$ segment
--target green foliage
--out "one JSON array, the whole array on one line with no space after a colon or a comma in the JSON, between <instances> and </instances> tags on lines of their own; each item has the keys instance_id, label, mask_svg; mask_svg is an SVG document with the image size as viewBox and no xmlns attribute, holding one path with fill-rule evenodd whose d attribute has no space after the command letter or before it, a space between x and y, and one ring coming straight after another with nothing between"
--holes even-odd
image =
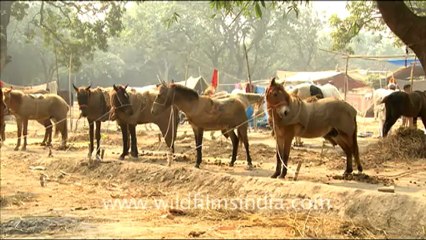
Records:
<instances>
[{"instance_id":1,"label":"green foliage","mask_svg":"<svg viewBox=\"0 0 426 240\"><path fill-rule=\"evenodd\" d=\"M125 10L123 2L84 2L64 1L22 2L18 1L13 3L11 15L20 22L28 13L30 8L33 9L26 33L27 40L32 41L36 34L40 34L46 47L50 48L51 51L57 51L59 59L58 59L60 66L68 66L71 53L73 61L72 64L74 71L78 70L81 66L82 59L92 59L96 48L106 52L108 47L107 40L109 37L117 36L123 30L122 17Z\"/></svg>"},{"instance_id":2,"label":"green foliage","mask_svg":"<svg viewBox=\"0 0 426 240\"><path fill-rule=\"evenodd\" d=\"M387 31L387 35L393 37L395 46L401 47L403 44L394 34L389 31L386 25L380 16L380 12L377 10L375 1L353 1L347 3L347 9L351 15L344 19L340 19L337 15L333 15L329 20L330 24L333 27L332 38L333 43L332 50L343 51L353 55L354 51L350 46L351 41L362 31L375 32L379 33L381 35ZM405 1L408 7L416 14L420 16L426 16L426 1Z\"/></svg>"}]
</instances>

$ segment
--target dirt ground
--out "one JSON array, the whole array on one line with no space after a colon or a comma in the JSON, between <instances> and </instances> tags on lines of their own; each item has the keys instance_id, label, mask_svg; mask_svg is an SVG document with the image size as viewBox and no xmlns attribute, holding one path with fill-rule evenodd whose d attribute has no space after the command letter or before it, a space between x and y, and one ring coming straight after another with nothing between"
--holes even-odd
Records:
<instances>
[{"instance_id":1,"label":"dirt ground","mask_svg":"<svg viewBox=\"0 0 426 240\"><path fill-rule=\"evenodd\" d=\"M376 122L372 119L358 118L359 133L373 132L373 136L358 138L365 175L354 174L351 180L341 179L345 164L344 155L340 148L324 144L322 139L303 139L305 146L291 149L288 176L285 180L269 178L275 167L275 141L267 130L250 131L249 135L251 155L255 166L253 170L246 170L244 147L240 147L236 167L228 167L231 154L231 143L217 132L212 136L209 132L205 133L201 169L194 169L195 145L191 128L187 125L179 125L175 154L176 158L171 167L166 166L166 150L164 141L158 142L158 131L155 125L138 126L138 146L140 155L138 159L117 160L121 150L121 135L114 123L104 123L102 135L102 148L106 151L102 162L89 162L87 124L80 120L76 131L69 132L69 148L65 151L58 150L61 136L56 137L49 157L49 149L40 145L44 132L37 123L31 122L27 151L13 151L16 141L16 127L14 121L7 121L7 138L1 149L1 236L11 238L66 238L73 237L96 238L296 238L304 237L341 238L426 237L426 159L393 159L377 162L377 156L367 154L367 149L378 141ZM205 201L207 197L225 202L229 200L268 199L252 208L243 207L240 202L237 208L221 205L198 207L186 207L178 204L153 207L159 200L171 204L177 199L192 199L195 195ZM265 208L273 199L286 200L286 207L279 207L276 202L272 208ZM297 181L293 179L298 162L302 162ZM395 193L377 191L383 187L394 189ZM120 207L123 201L134 201L130 207ZM317 205L319 199L327 199L326 207ZM140 201L152 207L143 208L135 201ZM310 204L291 205L295 202Z\"/></svg>"}]
</instances>

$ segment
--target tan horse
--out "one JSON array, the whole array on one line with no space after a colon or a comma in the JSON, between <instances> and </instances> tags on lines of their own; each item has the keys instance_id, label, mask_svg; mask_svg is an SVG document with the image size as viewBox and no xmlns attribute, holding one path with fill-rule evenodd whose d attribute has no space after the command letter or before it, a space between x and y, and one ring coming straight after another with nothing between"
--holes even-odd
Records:
<instances>
[{"instance_id":1,"label":"tan horse","mask_svg":"<svg viewBox=\"0 0 426 240\"><path fill-rule=\"evenodd\" d=\"M120 157L121 160L128 154L129 146L128 135L130 132L131 146L131 157L138 158L136 131L135 129L137 124L155 123L159 127L167 145L170 150L168 154L168 165L171 166L171 155L174 151L174 142L176 138L177 129L179 121L178 114L178 109L175 107L169 107L165 109L165 111L158 115L153 115L151 112L151 108L158 93L155 88L142 92L137 92L134 90L126 91L127 86L115 86L114 84L111 96L111 104L113 111L122 131L123 141L123 152Z\"/></svg>"},{"instance_id":2,"label":"tan horse","mask_svg":"<svg viewBox=\"0 0 426 240\"><path fill-rule=\"evenodd\" d=\"M82 116L87 118L89 125L89 142L90 140L88 157L90 158L93 152L94 148L94 131L95 135L97 144L96 153L96 158L100 160L100 144L101 132L100 134L101 123L110 120L110 109L111 111L110 94L113 88L101 88L91 89L90 90L91 86L77 88L73 83L73 86L77 94L77 99ZM95 128L95 124L96 126L96 131Z\"/></svg>"},{"instance_id":3,"label":"tan horse","mask_svg":"<svg viewBox=\"0 0 426 240\"><path fill-rule=\"evenodd\" d=\"M60 131L62 136L62 143L60 148L63 149L66 147L67 135L67 113L69 108L65 101L60 96L53 94L48 94L37 96L30 95L18 90L13 90L11 89L4 92L5 97L4 102L16 119L18 130L18 138L15 150L18 150L21 143L21 136L23 131L24 142L21 150L26 150L27 140L27 134L28 120L36 120L46 127L46 123L51 123L49 119L53 119L56 124L56 129ZM51 141L51 133L52 129L51 126L45 129L50 131L44 136L49 135Z\"/></svg>"},{"instance_id":4,"label":"tan horse","mask_svg":"<svg viewBox=\"0 0 426 240\"><path fill-rule=\"evenodd\" d=\"M311 103L307 103L296 97L292 96L286 92L283 86L275 82L275 78L273 78L266 91L266 98L270 119L270 123L275 132L277 147L277 161L275 173L270 177L274 178L278 177L283 178L287 175L287 166L292 141L295 136L310 138L323 137L327 139L334 145L339 145L344 151L347 158L345 175L352 173L352 156L354 156L359 173L363 171L360 161L357 140L357 135L356 110L346 102L330 98L320 99Z\"/></svg>"},{"instance_id":5,"label":"tan horse","mask_svg":"<svg viewBox=\"0 0 426 240\"><path fill-rule=\"evenodd\" d=\"M6 137L5 136L5 128L6 126L4 118L5 116L10 114L3 100L3 93L1 87L0 89L0 137L1 141L5 141ZM50 120L51 119L47 119L43 121L37 121L45 127L45 135L41 145L49 145L51 144L52 132L52 124ZM40 94L45 94L49 92L45 90L35 90L29 89L22 92L35 95Z\"/></svg>"},{"instance_id":6,"label":"tan horse","mask_svg":"<svg viewBox=\"0 0 426 240\"><path fill-rule=\"evenodd\" d=\"M187 116L188 120L192 127L194 132L197 150L197 158L195 167L199 169L202 159L202 141L204 131L221 130L223 135L227 138L230 137L233 147L232 156L230 166L233 166L236 160L239 139L242 140L245 146L248 166L252 168L252 161L249 152L249 144L247 134L248 125L244 107L241 101L235 98L214 99L204 96L199 96L197 92L187 87L174 84L167 85L164 81L159 87L159 92L152 107L151 112L155 115L163 113L169 107L173 105L177 106ZM238 138L234 131L234 128L237 128Z\"/></svg>"}]
</instances>

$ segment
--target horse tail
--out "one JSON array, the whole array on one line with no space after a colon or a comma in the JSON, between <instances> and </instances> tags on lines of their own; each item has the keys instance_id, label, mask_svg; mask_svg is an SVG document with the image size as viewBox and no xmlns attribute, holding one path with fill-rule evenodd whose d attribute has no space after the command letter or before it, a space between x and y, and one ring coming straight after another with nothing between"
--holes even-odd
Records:
<instances>
[{"instance_id":1,"label":"horse tail","mask_svg":"<svg viewBox=\"0 0 426 240\"><path fill-rule=\"evenodd\" d=\"M352 136L353 144L353 150L354 158L357 160L355 161L359 161L359 149L357 141L357 125L356 118L355 116L354 121L355 127L354 132Z\"/></svg>"}]
</instances>

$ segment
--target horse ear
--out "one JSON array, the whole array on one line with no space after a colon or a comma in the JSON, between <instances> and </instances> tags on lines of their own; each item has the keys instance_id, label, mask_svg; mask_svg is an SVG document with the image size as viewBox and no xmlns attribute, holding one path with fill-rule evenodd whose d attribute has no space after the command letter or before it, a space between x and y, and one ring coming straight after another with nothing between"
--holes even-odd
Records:
<instances>
[{"instance_id":1,"label":"horse ear","mask_svg":"<svg viewBox=\"0 0 426 240\"><path fill-rule=\"evenodd\" d=\"M276 81L276 77L273 77L270 84L272 85L276 84L275 79Z\"/></svg>"},{"instance_id":2,"label":"horse ear","mask_svg":"<svg viewBox=\"0 0 426 240\"><path fill-rule=\"evenodd\" d=\"M124 90L126 90L128 86L128 84L126 84L124 88Z\"/></svg>"},{"instance_id":3,"label":"horse ear","mask_svg":"<svg viewBox=\"0 0 426 240\"><path fill-rule=\"evenodd\" d=\"M88 91L91 87L91 83L86 89Z\"/></svg>"},{"instance_id":4,"label":"horse ear","mask_svg":"<svg viewBox=\"0 0 426 240\"><path fill-rule=\"evenodd\" d=\"M73 84L75 83L72 84L74 89L75 89L76 92L78 92L78 88Z\"/></svg>"},{"instance_id":5,"label":"horse ear","mask_svg":"<svg viewBox=\"0 0 426 240\"><path fill-rule=\"evenodd\" d=\"M173 80L172 78L171 83L174 84L174 79Z\"/></svg>"},{"instance_id":6,"label":"horse ear","mask_svg":"<svg viewBox=\"0 0 426 240\"><path fill-rule=\"evenodd\" d=\"M118 91L118 89L116 85L114 83L113 85L113 89L116 91Z\"/></svg>"}]
</instances>

